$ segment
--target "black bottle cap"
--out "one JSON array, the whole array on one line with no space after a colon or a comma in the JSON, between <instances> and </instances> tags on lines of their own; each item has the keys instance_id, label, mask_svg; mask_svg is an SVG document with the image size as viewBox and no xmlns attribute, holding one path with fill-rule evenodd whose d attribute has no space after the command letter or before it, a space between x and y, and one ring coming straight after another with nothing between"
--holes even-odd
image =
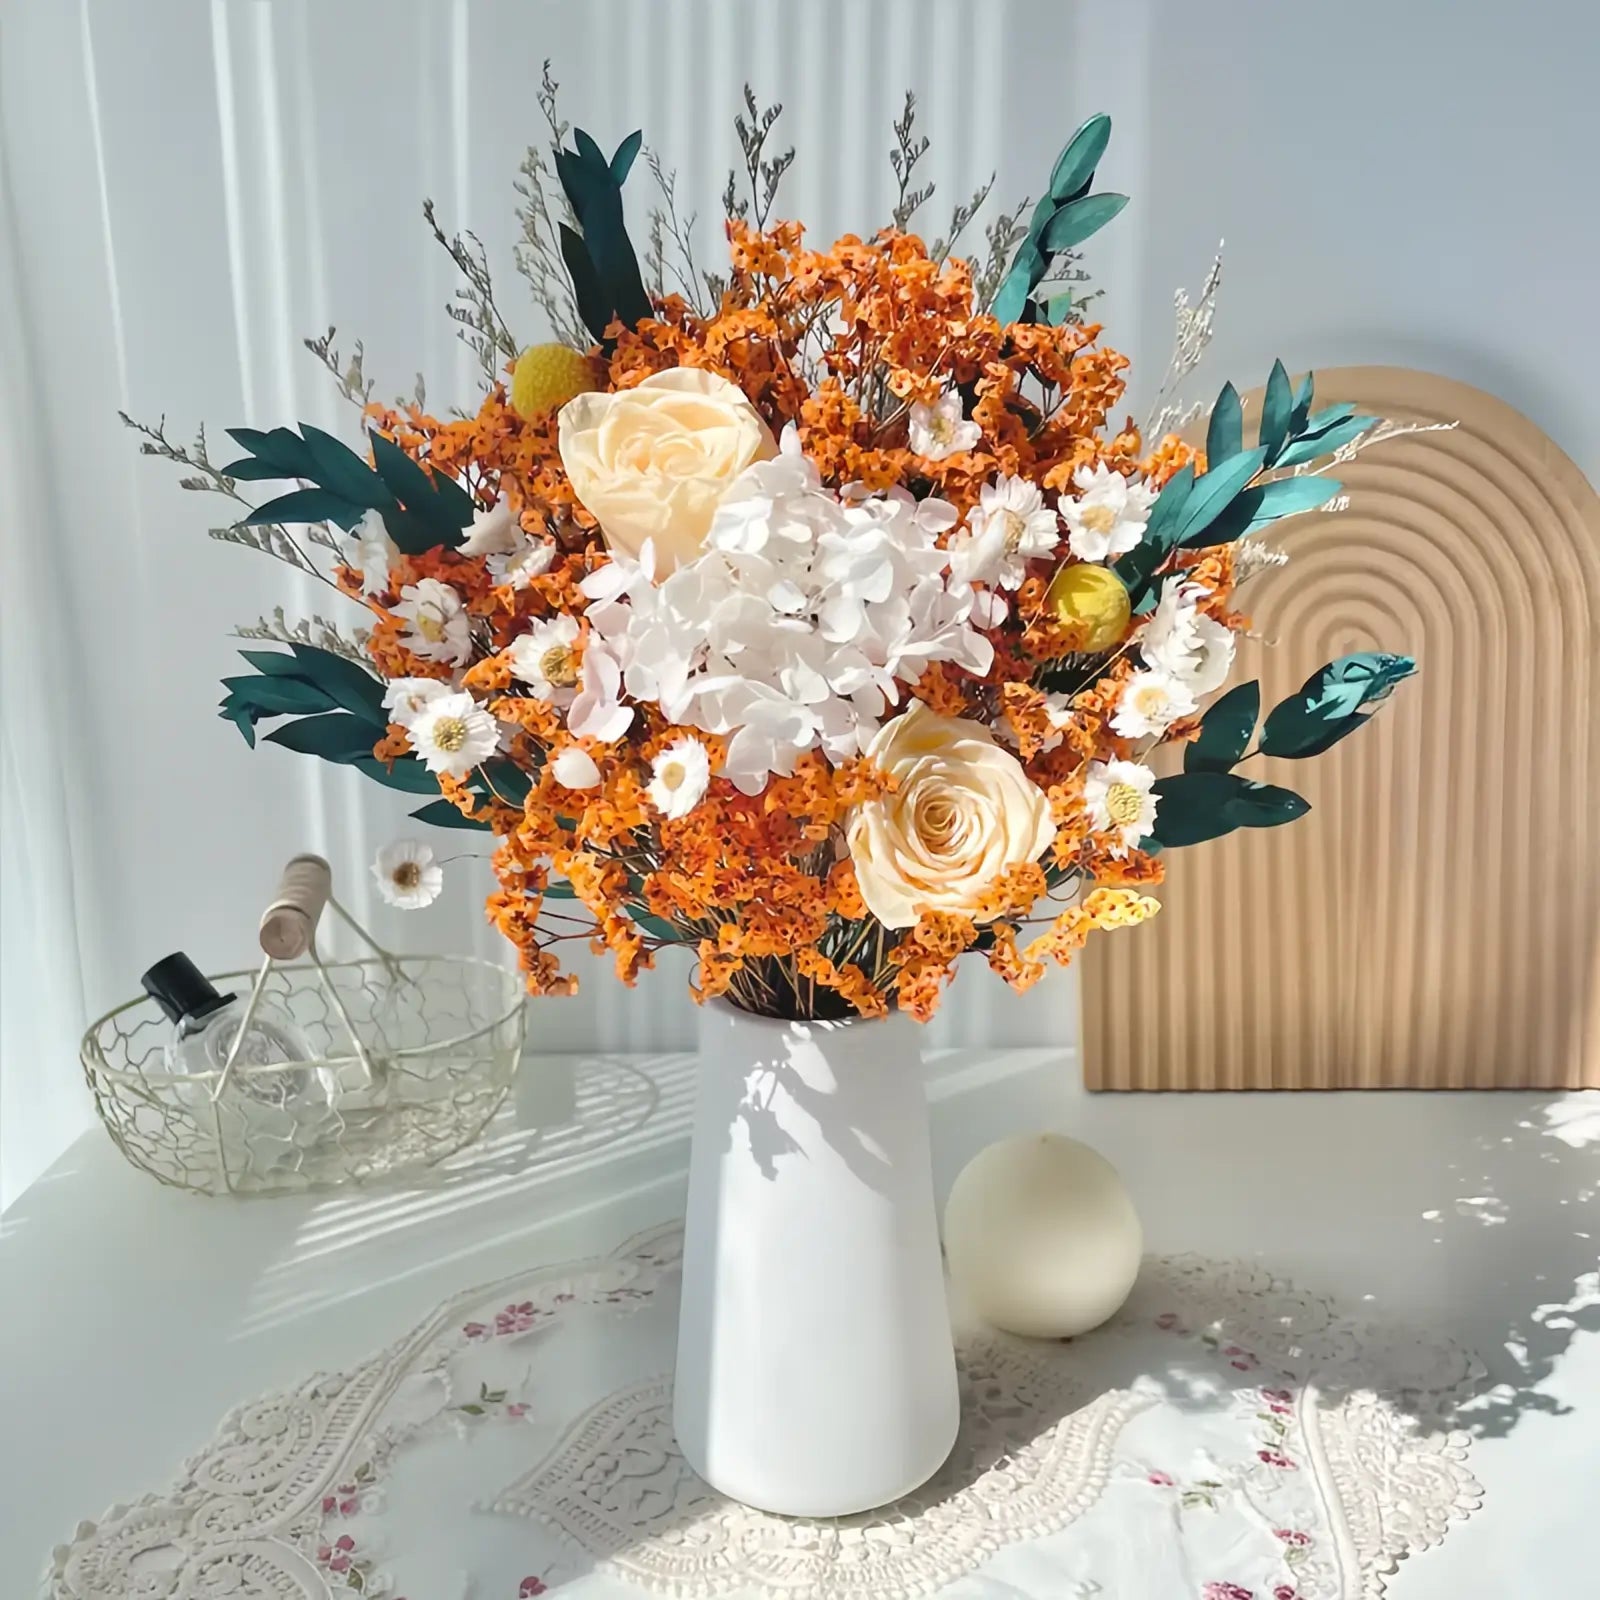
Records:
<instances>
[{"instance_id":1,"label":"black bottle cap","mask_svg":"<svg viewBox=\"0 0 1600 1600\"><path fill-rule=\"evenodd\" d=\"M186 1019L200 1019L235 999L233 994L221 995L185 953L177 952L159 961L143 974L141 983L169 1020L176 1023Z\"/></svg>"}]
</instances>

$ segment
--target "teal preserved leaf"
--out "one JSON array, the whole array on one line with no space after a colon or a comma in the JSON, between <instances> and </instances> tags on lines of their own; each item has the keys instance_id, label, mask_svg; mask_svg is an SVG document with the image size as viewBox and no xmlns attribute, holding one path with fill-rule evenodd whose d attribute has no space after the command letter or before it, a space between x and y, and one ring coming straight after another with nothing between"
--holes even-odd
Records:
<instances>
[{"instance_id":1,"label":"teal preserved leaf","mask_svg":"<svg viewBox=\"0 0 1600 1600\"><path fill-rule=\"evenodd\" d=\"M1116 217L1129 201L1126 195L1111 193L1100 193L1086 196L1062 206L1045 226L1042 236L1042 246L1046 252L1058 253L1071 249L1086 240Z\"/></svg>"},{"instance_id":2,"label":"teal preserved leaf","mask_svg":"<svg viewBox=\"0 0 1600 1600\"><path fill-rule=\"evenodd\" d=\"M1374 426L1377 419L1369 416L1359 416L1331 425L1326 431L1307 435L1290 444L1278 457L1276 466L1291 467L1307 463L1331 454L1345 444L1357 438Z\"/></svg>"},{"instance_id":3,"label":"teal preserved leaf","mask_svg":"<svg viewBox=\"0 0 1600 1600\"><path fill-rule=\"evenodd\" d=\"M259 716L294 714L306 715L338 709L338 703L314 684L284 675L259 675L224 678L221 683L230 691L228 703L230 711L239 706L247 707Z\"/></svg>"},{"instance_id":4,"label":"teal preserved leaf","mask_svg":"<svg viewBox=\"0 0 1600 1600\"><path fill-rule=\"evenodd\" d=\"M1024 240L990 308L991 312L1002 325L1020 321L1031 290L1047 268L1048 263L1037 247Z\"/></svg>"},{"instance_id":5,"label":"teal preserved leaf","mask_svg":"<svg viewBox=\"0 0 1600 1600\"><path fill-rule=\"evenodd\" d=\"M1224 836L1240 826L1239 818L1229 814L1228 803L1244 781L1228 773L1206 771L1181 774L1158 779L1153 786L1158 808L1150 837L1164 848L1179 848Z\"/></svg>"},{"instance_id":6,"label":"teal preserved leaf","mask_svg":"<svg viewBox=\"0 0 1600 1600\"><path fill-rule=\"evenodd\" d=\"M393 498L383 481L369 464L342 442L320 429L302 422L300 427L312 459L313 471L311 475L320 486L355 504L376 510L391 503Z\"/></svg>"},{"instance_id":7,"label":"teal preserved leaf","mask_svg":"<svg viewBox=\"0 0 1600 1600\"><path fill-rule=\"evenodd\" d=\"M1267 452L1267 460L1271 462L1288 437L1293 401L1289 378L1282 362L1278 360L1274 362L1265 390L1258 442Z\"/></svg>"},{"instance_id":8,"label":"teal preserved leaf","mask_svg":"<svg viewBox=\"0 0 1600 1600\"><path fill-rule=\"evenodd\" d=\"M366 719L343 712L333 712L298 719L281 725L265 736L267 740L299 753L311 754L332 762L347 763L362 758L370 758L377 737L371 724Z\"/></svg>"},{"instance_id":9,"label":"teal preserved leaf","mask_svg":"<svg viewBox=\"0 0 1600 1600\"><path fill-rule=\"evenodd\" d=\"M293 524L332 522L347 530L360 521L365 508L324 489L313 488L295 490L266 502L249 513L242 521L242 525Z\"/></svg>"},{"instance_id":10,"label":"teal preserved leaf","mask_svg":"<svg viewBox=\"0 0 1600 1600\"><path fill-rule=\"evenodd\" d=\"M1173 476L1163 487L1155 502L1141 543L1115 563L1113 569L1129 591L1134 611L1140 611L1149 592L1155 571L1174 547L1176 529L1196 480L1192 462Z\"/></svg>"},{"instance_id":11,"label":"teal preserved leaf","mask_svg":"<svg viewBox=\"0 0 1600 1600\"><path fill-rule=\"evenodd\" d=\"M376 675L343 656L316 646L296 644L291 646L303 677L316 684L345 710L361 717L381 729L388 727L389 717L383 705L385 683Z\"/></svg>"},{"instance_id":12,"label":"teal preserved leaf","mask_svg":"<svg viewBox=\"0 0 1600 1600\"><path fill-rule=\"evenodd\" d=\"M1049 186L1050 197L1058 204L1068 202L1080 194L1092 180L1094 173L1108 145L1112 126L1110 117L1102 113L1088 119L1074 134L1058 158L1051 175Z\"/></svg>"},{"instance_id":13,"label":"teal preserved leaf","mask_svg":"<svg viewBox=\"0 0 1600 1600\"><path fill-rule=\"evenodd\" d=\"M1339 482L1319 476L1306 475L1287 478L1246 489L1235 498L1221 514L1189 541L1191 546L1224 544L1288 516L1318 508L1336 496L1342 487Z\"/></svg>"},{"instance_id":14,"label":"teal preserved leaf","mask_svg":"<svg viewBox=\"0 0 1600 1600\"><path fill-rule=\"evenodd\" d=\"M1314 374L1308 370L1294 396L1290 416L1289 437L1294 438L1306 429L1314 391Z\"/></svg>"},{"instance_id":15,"label":"teal preserved leaf","mask_svg":"<svg viewBox=\"0 0 1600 1600\"><path fill-rule=\"evenodd\" d=\"M287 474L272 464L253 457L247 456L230 463L220 469L223 475L238 481L256 481L277 480L296 474Z\"/></svg>"},{"instance_id":16,"label":"teal preserved leaf","mask_svg":"<svg viewBox=\"0 0 1600 1600\"><path fill-rule=\"evenodd\" d=\"M410 817L433 826L476 831L490 831L490 825L485 822L468 818L451 801L442 798L429 802L410 813Z\"/></svg>"},{"instance_id":17,"label":"teal preserved leaf","mask_svg":"<svg viewBox=\"0 0 1600 1600\"><path fill-rule=\"evenodd\" d=\"M256 458L276 470L275 475L284 478L314 478L310 453L304 441L288 428L280 427L265 432L247 428L234 428L225 430L230 438Z\"/></svg>"},{"instance_id":18,"label":"teal preserved leaf","mask_svg":"<svg viewBox=\"0 0 1600 1600\"><path fill-rule=\"evenodd\" d=\"M1303 426L1296 430L1295 437L1300 438L1318 435L1356 414L1356 405L1347 403L1342 403L1324 409L1309 416Z\"/></svg>"},{"instance_id":19,"label":"teal preserved leaf","mask_svg":"<svg viewBox=\"0 0 1600 1600\"><path fill-rule=\"evenodd\" d=\"M1232 382L1226 382L1214 404L1208 425L1206 445L1208 468L1215 468L1221 461L1242 451L1242 406L1237 392Z\"/></svg>"},{"instance_id":20,"label":"teal preserved leaf","mask_svg":"<svg viewBox=\"0 0 1600 1600\"><path fill-rule=\"evenodd\" d=\"M411 756L399 757L391 766L369 754L349 760L346 764L382 785L404 792L429 795L438 795L438 782L419 759Z\"/></svg>"},{"instance_id":21,"label":"teal preserved leaf","mask_svg":"<svg viewBox=\"0 0 1600 1600\"><path fill-rule=\"evenodd\" d=\"M624 183L642 146L642 130L636 130L625 138L614 153L609 164L611 178L619 187Z\"/></svg>"},{"instance_id":22,"label":"teal preserved leaf","mask_svg":"<svg viewBox=\"0 0 1600 1600\"><path fill-rule=\"evenodd\" d=\"M1415 674L1415 661L1407 656L1378 652L1361 652L1336 659L1309 676L1299 691L1274 707L1263 725L1260 744L1263 754L1291 759L1301 759L1320 754L1361 727L1370 716L1361 708L1386 700L1398 683Z\"/></svg>"},{"instance_id":23,"label":"teal preserved leaf","mask_svg":"<svg viewBox=\"0 0 1600 1600\"><path fill-rule=\"evenodd\" d=\"M1243 757L1260 713L1260 686L1258 681L1251 681L1235 687L1216 701L1203 716L1199 735L1184 747L1184 772L1228 771Z\"/></svg>"},{"instance_id":24,"label":"teal preserved leaf","mask_svg":"<svg viewBox=\"0 0 1600 1600\"><path fill-rule=\"evenodd\" d=\"M607 328L612 318L612 307L582 237L564 222L559 227L563 259L572 283L577 309L586 329L597 342L605 342Z\"/></svg>"},{"instance_id":25,"label":"teal preserved leaf","mask_svg":"<svg viewBox=\"0 0 1600 1600\"><path fill-rule=\"evenodd\" d=\"M1226 802L1226 812L1240 827L1255 828L1278 826L1296 820L1311 810L1309 802L1294 792L1278 786L1234 778L1243 787Z\"/></svg>"},{"instance_id":26,"label":"teal preserved leaf","mask_svg":"<svg viewBox=\"0 0 1600 1600\"><path fill-rule=\"evenodd\" d=\"M454 547L462 542L464 523L471 520L472 503L458 485L451 485L456 497L448 500L439 488L446 480L423 467L391 440L373 430L369 435L377 473L400 506L425 529L431 546Z\"/></svg>"},{"instance_id":27,"label":"teal preserved leaf","mask_svg":"<svg viewBox=\"0 0 1600 1600\"><path fill-rule=\"evenodd\" d=\"M1211 525L1243 491L1250 481L1263 468L1266 452L1262 447L1228 457L1196 479L1170 538L1170 543L1176 545L1206 542L1202 537Z\"/></svg>"}]
</instances>

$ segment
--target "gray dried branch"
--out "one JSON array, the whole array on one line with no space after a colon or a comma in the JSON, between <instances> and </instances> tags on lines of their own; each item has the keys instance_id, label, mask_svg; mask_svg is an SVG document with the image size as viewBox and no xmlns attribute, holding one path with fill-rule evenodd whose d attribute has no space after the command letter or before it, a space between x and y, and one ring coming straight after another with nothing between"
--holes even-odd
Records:
<instances>
[{"instance_id":1,"label":"gray dried branch","mask_svg":"<svg viewBox=\"0 0 1600 1600\"><path fill-rule=\"evenodd\" d=\"M355 342L349 362L345 364L334 344L337 329L331 325L325 335L319 339L307 338L303 340L305 346L331 374L342 395L353 404L363 408L370 402L375 383L364 375L364 345L359 339Z\"/></svg>"},{"instance_id":2,"label":"gray dried branch","mask_svg":"<svg viewBox=\"0 0 1600 1600\"><path fill-rule=\"evenodd\" d=\"M758 230L765 230L782 178L795 160L794 147L770 158L766 154L767 140L783 109L781 102L765 108L760 108L748 82L743 89L744 111L735 117L735 128L745 163L745 169L751 192L751 201L747 203L737 198L737 176L732 172L724 196L724 205L730 217L750 218Z\"/></svg>"},{"instance_id":3,"label":"gray dried branch","mask_svg":"<svg viewBox=\"0 0 1600 1600\"><path fill-rule=\"evenodd\" d=\"M271 621L263 616L254 624L239 624L231 635L242 639L306 645L329 651L371 670L371 662L364 649L368 630L353 630L349 636L318 614L291 624L286 617L284 607L274 607Z\"/></svg>"},{"instance_id":4,"label":"gray dried branch","mask_svg":"<svg viewBox=\"0 0 1600 1600\"><path fill-rule=\"evenodd\" d=\"M669 274L686 301L700 314L707 315L721 297L714 276L697 268L691 242L698 215L692 212L684 219L679 218L676 206L676 171L664 167L657 151L647 147L643 153L662 200L650 213L650 242L646 264L651 274L651 291L658 297L667 293ZM709 308L702 300L702 294L709 290L712 296Z\"/></svg>"},{"instance_id":5,"label":"gray dried branch","mask_svg":"<svg viewBox=\"0 0 1600 1600\"><path fill-rule=\"evenodd\" d=\"M215 492L250 507L250 502L238 492L235 480L226 475L209 460L204 424L199 425L194 443L187 448L175 445L165 436L165 415L153 426L138 421L120 409L117 413L124 426L141 435L140 454L170 461L179 466L189 468L197 475L180 477L180 487L191 492Z\"/></svg>"},{"instance_id":6,"label":"gray dried branch","mask_svg":"<svg viewBox=\"0 0 1600 1600\"><path fill-rule=\"evenodd\" d=\"M898 185L897 199L892 214L895 230L905 231L912 216L934 194L934 185L929 183L916 190L911 187L913 170L931 146L928 137L915 137L915 95L907 89L901 116L893 125L896 143L890 152L890 160Z\"/></svg>"},{"instance_id":7,"label":"gray dried branch","mask_svg":"<svg viewBox=\"0 0 1600 1600\"><path fill-rule=\"evenodd\" d=\"M938 263L949 257L961 235L987 200L995 181L995 174L991 173L988 179L976 189L968 201L958 204L954 209L946 234L935 242L931 252L931 258Z\"/></svg>"},{"instance_id":8,"label":"gray dried branch","mask_svg":"<svg viewBox=\"0 0 1600 1600\"><path fill-rule=\"evenodd\" d=\"M209 528L208 533L212 539L256 550L284 562L297 570L321 578L322 574L283 526L278 524L247 525L240 523ZM324 538L316 541L323 544L328 536L324 528Z\"/></svg>"},{"instance_id":9,"label":"gray dried branch","mask_svg":"<svg viewBox=\"0 0 1600 1600\"><path fill-rule=\"evenodd\" d=\"M555 339L580 349L589 343L577 309L575 296L560 246L559 223L577 226L564 190L554 178L546 153L529 146L513 186L520 198L516 211L521 235L512 252L517 271L526 279ZM569 126L557 113L558 82L551 76L551 62L546 58L536 99L550 133L552 150L560 147Z\"/></svg>"},{"instance_id":10,"label":"gray dried branch","mask_svg":"<svg viewBox=\"0 0 1600 1600\"><path fill-rule=\"evenodd\" d=\"M987 306L993 299L1009 267L1013 253L1027 232L1027 226L1021 219L1030 209L1031 201L1025 197L1011 212L1005 213L991 221L986 230L986 254L984 264L974 277L974 304L981 307Z\"/></svg>"},{"instance_id":11,"label":"gray dried branch","mask_svg":"<svg viewBox=\"0 0 1600 1600\"><path fill-rule=\"evenodd\" d=\"M1216 301L1222 274L1222 244L1220 240L1218 250L1196 303L1191 305L1187 290L1179 287L1174 296L1175 328L1174 348L1168 367L1153 401L1144 428L1145 437L1155 439L1171 429L1173 418L1182 414L1177 404L1177 396L1184 382L1199 364L1211 340Z\"/></svg>"},{"instance_id":12,"label":"gray dried branch","mask_svg":"<svg viewBox=\"0 0 1600 1600\"><path fill-rule=\"evenodd\" d=\"M423 214L437 242L446 250L466 280L466 286L457 288L446 313L459 324L458 336L474 351L490 388L499 381L501 368L506 360L514 361L520 350L495 302L485 250L480 240L470 232L447 237L437 221L432 200L424 201Z\"/></svg>"},{"instance_id":13,"label":"gray dried branch","mask_svg":"<svg viewBox=\"0 0 1600 1600\"><path fill-rule=\"evenodd\" d=\"M1374 420L1371 427L1339 447L1327 458L1302 464L1294 468L1290 476L1320 476L1337 469L1373 446L1407 436L1440 431L1452 431L1460 425L1454 420L1429 423L1410 423L1384 418Z\"/></svg>"}]
</instances>

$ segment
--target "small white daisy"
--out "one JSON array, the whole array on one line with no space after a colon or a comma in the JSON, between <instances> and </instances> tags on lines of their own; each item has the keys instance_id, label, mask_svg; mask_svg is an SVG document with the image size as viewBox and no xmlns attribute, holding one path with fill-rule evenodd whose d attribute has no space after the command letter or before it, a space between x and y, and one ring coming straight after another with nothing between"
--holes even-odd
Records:
<instances>
[{"instance_id":1,"label":"small white daisy","mask_svg":"<svg viewBox=\"0 0 1600 1600\"><path fill-rule=\"evenodd\" d=\"M531 688L535 696L559 706L570 705L576 695L580 679L580 653L576 648L581 631L574 617L563 615L534 622L529 632L517 638L510 647L510 665L513 675Z\"/></svg>"},{"instance_id":2,"label":"small white daisy","mask_svg":"<svg viewBox=\"0 0 1600 1600\"><path fill-rule=\"evenodd\" d=\"M460 554L471 557L483 557L498 554L507 554L516 550L523 537L518 519L506 500L500 499L491 509L475 511L471 529L458 549Z\"/></svg>"},{"instance_id":3,"label":"small white daisy","mask_svg":"<svg viewBox=\"0 0 1600 1600\"><path fill-rule=\"evenodd\" d=\"M555 547L551 540L523 538L520 544L509 552L489 554L485 565L497 586L523 590L532 580L548 571L554 559Z\"/></svg>"},{"instance_id":4,"label":"small white daisy","mask_svg":"<svg viewBox=\"0 0 1600 1600\"><path fill-rule=\"evenodd\" d=\"M1132 675L1125 684L1111 723L1113 730L1124 738L1135 739L1163 733L1176 719L1194 714L1197 704L1183 684L1161 670L1145 670Z\"/></svg>"},{"instance_id":5,"label":"small white daisy","mask_svg":"<svg viewBox=\"0 0 1600 1600\"><path fill-rule=\"evenodd\" d=\"M440 894L443 884L442 868L429 845L416 840L400 839L380 847L371 869L382 897L388 904L406 910L421 909L431 904Z\"/></svg>"},{"instance_id":6,"label":"small white daisy","mask_svg":"<svg viewBox=\"0 0 1600 1600\"><path fill-rule=\"evenodd\" d=\"M563 748L550 763L551 774L560 785L571 790L582 790L595 787L599 784L601 775L595 761L582 746L574 744Z\"/></svg>"},{"instance_id":7,"label":"small white daisy","mask_svg":"<svg viewBox=\"0 0 1600 1600\"><path fill-rule=\"evenodd\" d=\"M459 665L465 663L470 653L470 623L460 595L454 588L436 579L426 578L401 589L401 601L393 607L394 613L407 621L409 626L402 636L402 643L418 657Z\"/></svg>"},{"instance_id":8,"label":"small white daisy","mask_svg":"<svg viewBox=\"0 0 1600 1600\"><path fill-rule=\"evenodd\" d=\"M1135 548L1142 539L1157 492L1143 479L1130 479L1102 465L1078 467L1073 480L1080 493L1076 499L1063 498L1059 509L1069 528L1069 548L1080 560L1098 562L1121 555Z\"/></svg>"},{"instance_id":9,"label":"small white daisy","mask_svg":"<svg viewBox=\"0 0 1600 1600\"><path fill-rule=\"evenodd\" d=\"M469 694L456 692L431 700L414 719L406 732L411 746L431 772L460 777L494 754L499 746L500 730L497 720L477 704Z\"/></svg>"},{"instance_id":10,"label":"small white daisy","mask_svg":"<svg viewBox=\"0 0 1600 1600\"><path fill-rule=\"evenodd\" d=\"M952 538L949 545L950 571L956 581L1016 589L1023 583L1028 559L1050 555L1059 540L1059 520L1055 511L1045 506L1040 488L1025 479L1008 475L981 489L979 506L968 514L966 528Z\"/></svg>"},{"instance_id":11,"label":"small white daisy","mask_svg":"<svg viewBox=\"0 0 1600 1600\"><path fill-rule=\"evenodd\" d=\"M1137 641L1145 663L1176 681L1196 700L1222 686L1231 668L1235 650L1234 634L1222 624L1198 610L1197 603L1206 592L1196 584L1168 583Z\"/></svg>"},{"instance_id":12,"label":"small white daisy","mask_svg":"<svg viewBox=\"0 0 1600 1600\"><path fill-rule=\"evenodd\" d=\"M354 529L346 535L342 554L345 565L360 571L362 578L362 593L369 596L389 589L391 567L399 558L398 548L388 533L380 513L375 510L368 510Z\"/></svg>"},{"instance_id":13,"label":"small white daisy","mask_svg":"<svg viewBox=\"0 0 1600 1600\"><path fill-rule=\"evenodd\" d=\"M1122 760L1091 762L1086 773L1084 795L1093 832L1115 836L1112 854L1124 855L1150 833L1156 817L1157 799L1151 791L1155 780L1154 772L1140 763Z\"/></svg>"},{"instance_id":14,"label":"small white daisy","mask_svg":"<svg viewBox=\"0 0 1600 1600\"><path fill-rule=\"evenodd\" d=\"M656 756L652 768L652 779L646 791L651 801L668 820L675 820L687 814L703 797L708 786L710 774L709 752L704 744L694 738L686 737L676 741Z\"/></svg>"},{"instance_id":15,"label":"small white daisy","mask_svg":"<svg viewBox=\"0 0 1600 1600\"><path fill-rule=\"evenodd\" d=\"M401 677L390 681L386 687L383 703L391 722L408 729L419 713L430 703L452 692L450 684L437 679L416 677Z\"/></svg>"},{"instance_id":16,"label":"small white daisy","mask_svg":"<svg viewBox=\"0 0 1600 1600\"><path fill-rule=\"evenodd\" d=\"M952 455L973 449L981 439L982 429L978 423L963 419L961 396L953 391L943 395L931 406L919 403L912 404L909 415L908 440L910 451L929 460L942 460Z\"/></svg>"}]
</instances>

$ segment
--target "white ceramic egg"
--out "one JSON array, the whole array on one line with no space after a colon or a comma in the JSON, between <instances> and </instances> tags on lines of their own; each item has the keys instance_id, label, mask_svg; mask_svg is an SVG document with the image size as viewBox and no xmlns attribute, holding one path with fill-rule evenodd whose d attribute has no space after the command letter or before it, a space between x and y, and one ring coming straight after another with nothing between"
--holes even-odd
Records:
<instances>
[{"instance_id":1,"label":"white ceramic egg","mask_svg":"<svg viewBox=\"0 0 1600 1600\"><path fill-rule=\"evenodd\" d=\"M973 1312L1002 1330L1033 1337L1062 1338L1084 1333L1110 1318L1125 1302L1137 1277L1143 1246L1142 1229L1130 1197L1113 1166L1089 1146L1060 1134L1047 1133L1009 1138L986 1147L960 1172L948 1199L944 1221L945 1247L951 1275Z\"/></svg>"}]
</instances>

